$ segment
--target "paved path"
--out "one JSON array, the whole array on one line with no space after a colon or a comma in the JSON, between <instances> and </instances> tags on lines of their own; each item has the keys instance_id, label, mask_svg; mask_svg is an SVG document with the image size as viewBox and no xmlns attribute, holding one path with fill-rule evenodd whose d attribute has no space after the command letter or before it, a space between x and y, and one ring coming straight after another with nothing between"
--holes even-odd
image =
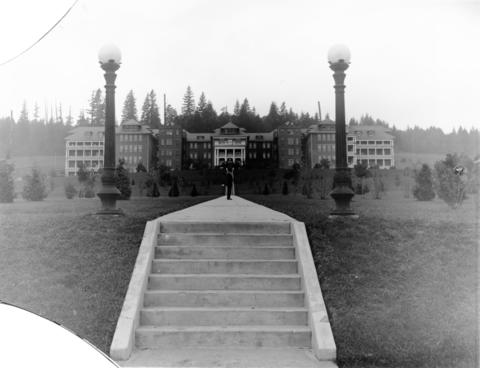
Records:
<instances>
[{"instance_id":1,"label":"paved path","mask_svg":"<svg viewBox=\"0 0 480 368\"><path fill-rule=\"evenodd\" d=\"M295 220L288 216L280 212L272 210L236 196L232 196L232 200L228 200L225 196L206 202L163 216L161 220L168 221L209 222L217 222L221 221L228 222L290 222Z\"/></svg>"}]
</instances>

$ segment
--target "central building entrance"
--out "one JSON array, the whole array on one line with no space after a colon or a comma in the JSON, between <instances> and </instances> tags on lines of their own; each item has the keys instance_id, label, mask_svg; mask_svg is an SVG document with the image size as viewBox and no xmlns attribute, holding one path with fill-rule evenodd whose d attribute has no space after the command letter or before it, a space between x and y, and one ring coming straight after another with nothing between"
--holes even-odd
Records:
<instances>
[{"instance_id":1,"label":"central building entrance","mask_svg":"<svg viewBox=\"0 0 480 368\"><path fill-rule=\"evenodd\" d=\"M236 164L242 166L244 165L246 156L247 136L244 132L244 129L240 128L233 124L229 123L219 129L219 135L213 137L214 155L214 166L220 166L230 160L231 160Z\"/></svg>"}]
</instances>

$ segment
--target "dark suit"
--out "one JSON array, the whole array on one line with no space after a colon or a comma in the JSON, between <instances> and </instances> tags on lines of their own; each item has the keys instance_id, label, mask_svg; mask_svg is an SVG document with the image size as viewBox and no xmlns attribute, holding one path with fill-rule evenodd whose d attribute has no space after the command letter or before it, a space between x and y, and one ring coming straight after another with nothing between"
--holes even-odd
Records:
<instances>
[{"instance_id":1,"label":"dark suit","mask_svg":"<svg viewBox=\"0 0 480 368\"><path fill-rule=\"evenodd\" d=\"M233 172L228 172L227 170L227 183L226 181L227 189L227 199L230 199L232 191L233 181Z\"/></svg>"}]
</instances>

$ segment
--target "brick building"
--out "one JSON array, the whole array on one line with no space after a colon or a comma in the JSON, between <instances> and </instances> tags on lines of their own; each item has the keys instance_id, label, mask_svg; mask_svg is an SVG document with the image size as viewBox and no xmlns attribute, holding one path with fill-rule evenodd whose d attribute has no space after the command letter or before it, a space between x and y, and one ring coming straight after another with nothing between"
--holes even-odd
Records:
<instances>
[{"instance_id":1,"label":"brick building","mask_svg":"<svg viewBox=\"0 0 480 368\"><path fill-rule=\"evenodd\" d=\"M303 155L302 148L302 143L303 133L301 127L298 126L291 122L286 122L277 129L276 132L278 143L278 168L291 168L296 163L301 164Z\"/></svg>"},{"instance_id":2,"label":"brick building","mask_svg":"<svg viewBox=\"0 0 480 368\"><path fill-rule=\"evenodd\" d=\"M182 138L183 132L181 128L174 125L161 125L158 131L157 137L158 145L157 158L158 156L158 164L167 167L180 170L182 167Z\"/></svg>"},{"instance_id":3,"label":"brick building","mask_svg":"<svg viewBox=\"0 0 480 368\"><path fill-rule=\"evenodd\" d=\"M147 126L140 123L133 119L131 119L124 122L118 127L116 129L116 142L115 146L116 154L116 162L120 159L124 159L126 169L131 172L135 172L137 167L140 162L149 171L155 167L157 158L156 157L156 140L151 129Z\"/></svg>"}]
</instances>

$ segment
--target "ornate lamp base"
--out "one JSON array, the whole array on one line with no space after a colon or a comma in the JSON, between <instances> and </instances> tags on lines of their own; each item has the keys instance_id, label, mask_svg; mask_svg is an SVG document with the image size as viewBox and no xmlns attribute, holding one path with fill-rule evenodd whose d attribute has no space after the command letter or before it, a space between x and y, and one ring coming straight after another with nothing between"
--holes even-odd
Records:
<instances>
[{"instance_id":1,"label":"ornate lamp base","mask_svg":"<svg viewBox=\"0 0 480 368\"><path fill-rule=\"evenodd\" d=\"M334 188L330 194L330 196L334 199L336 208L330 212L329 218L337 218L341 217L358 218L359 216L351 209L350 204L351 200L354 195L352 188L351 178L350 174L350 170L345 168L341 169L337 169L335 173L334 180Z\"/></svg>"},{"instance_id":2,"label":"ornate lamp base","mask_svg":"<svg viewBox=\"0 0 480 368\"><path fill-rule=\"evenodd\" d=\"M96 212L97 215L112 215L123 216L124 212L120 209L116 208L116 200L119 198L120 194L119 190L114 186L103 186L101 190L96 195L101 199L102 205L102 209Z\"/></svg>"}]
</instances>

